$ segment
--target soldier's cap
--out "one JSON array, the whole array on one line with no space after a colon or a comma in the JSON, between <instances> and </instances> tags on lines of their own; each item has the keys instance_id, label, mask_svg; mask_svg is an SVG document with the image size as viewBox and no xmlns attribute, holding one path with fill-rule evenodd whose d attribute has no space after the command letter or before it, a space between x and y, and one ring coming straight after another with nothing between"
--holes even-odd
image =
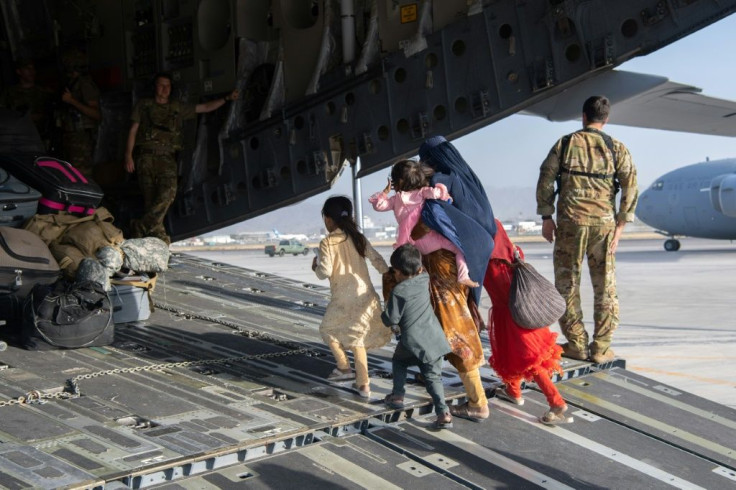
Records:
<instances>
[{"instance_id":1,"label":"soldier's cap","mask_svg":"<svg viewBox=\"0 0 736 490\"><path fill-rule=\"evenodd\" d=\"M429 156L429 151L442 143L447 141L445 137L441 136L434 136L425 140L425 141L420 147L418 152L420 160L425 161Z\"/></svg>"}]
</instances>

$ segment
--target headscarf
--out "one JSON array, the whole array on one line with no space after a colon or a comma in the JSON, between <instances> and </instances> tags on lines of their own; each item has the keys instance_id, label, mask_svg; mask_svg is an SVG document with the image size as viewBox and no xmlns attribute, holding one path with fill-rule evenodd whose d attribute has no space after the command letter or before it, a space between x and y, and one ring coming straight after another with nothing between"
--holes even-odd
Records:
<instances>
[{"instance_id":1,"label":"headscarf","mask_svg":"<svg viewBox=\"0 0 736 490\"><path fill-rule=\"evenodd\" d=\"M441 135L427 139L421 146L419 152L420 160L435 169L435 173L431 180L432 186L441 183L447 187L452 199L451 203L439 200L427 200L422 211L422 219L428 227L440 233L452 242L464 253L471 279L482 283L493 250L496 225L492 209L482 184L476 175L454 146ZM473 294L477 304L479 304L481 288L473 288Z\"/></svg>"}]
</instances>

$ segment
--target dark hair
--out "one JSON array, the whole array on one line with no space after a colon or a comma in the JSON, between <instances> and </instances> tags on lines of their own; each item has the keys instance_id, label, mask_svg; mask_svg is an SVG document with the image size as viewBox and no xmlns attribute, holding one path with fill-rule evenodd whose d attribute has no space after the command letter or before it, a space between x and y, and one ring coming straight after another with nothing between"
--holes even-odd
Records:
<instances>
[{"instance_id":1,"label":"dark hair","mask_svg":"<svg viewBox=\"0 0 736 490\"><path fill-rule=\"evenodd\" d=\"M419 273L422 266L422 259L421 254L415 246L411 244L404 244L395 250L390 257L390 263L392 267L407 276L413 276Z\"/></svg>"},{"instance_id":2,"label":"dark hair","mask_svg":"<svg viewBox=\"0 0 736 490\"><path fill-rule=\"evenodd\" d=\"M430 167L415 160L406 159L398 161L394 164L391 170L391 179L396 190L401 191L407 191L419 189L429 185L429 177L435 173Z\"/></svg>"},{"instance_id":3,"label":"dark hair","mask_svg":"<svg viewBox=\"0 0 736 490\"><path fill-rule=\"evenodd\" d=\"M583 112L586 117L588 123L604 123L608 119L610 111L610 101L604 96L591 96L583 103Z\"/></svg>"},{"instance_id":4,"label":"dark hair","mask_svg":"<svg viewBox=\"0 0 736 490\"><path fill-rule=\"evenodd\" d=\"M324 204L322 210L322 215L331 218L338 228L345 232L351 238L356 249L361 257L365 257L366 243L366 238L358 229L353 216L353 208L351 200L344 196L332 196L327 199Z\"/></svg>"},{"instance_id":5,"label":"dark hair","mask_svg":"<svg viewBox=\"0 0 736 490\"><path fill-rule=\"evenodd\" d=\"M172 76L170 72L159 72L154 75L153 81L154 85L155 85L158 79L161 78L165 78L169 80L169 82L173 84L173 81Z\"/></svg>"}]
</instances>

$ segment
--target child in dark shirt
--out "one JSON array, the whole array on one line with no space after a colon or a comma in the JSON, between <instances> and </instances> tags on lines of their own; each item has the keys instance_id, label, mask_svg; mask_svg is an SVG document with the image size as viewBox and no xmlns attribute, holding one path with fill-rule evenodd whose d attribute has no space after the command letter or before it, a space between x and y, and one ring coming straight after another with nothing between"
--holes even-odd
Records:
<instances>
[{"instance_id":1,"label":"child in dark shirt","mask_svg":"<svg viewBox=\"0 0 736 490\"><path fill-rule=\"evenodd\" d=\"M433 401L437 418L432 427L440 429L452 427L452 417L445 402L441 368L444 355L450 352L451 348L435 315L430 302L429 287L429 276L423 272L420 251L412 244L405 244L395 250L390 259L393 273L397 283L386 302L385 309L381 317L386 326L398 325L400 332L400 338L392 360L393 368L393 391L384 400L385 404L392 408L403 408L407 368L412 365L418 365L421 373L424 377L426 389Z\"/></svg>"}]
</instances>

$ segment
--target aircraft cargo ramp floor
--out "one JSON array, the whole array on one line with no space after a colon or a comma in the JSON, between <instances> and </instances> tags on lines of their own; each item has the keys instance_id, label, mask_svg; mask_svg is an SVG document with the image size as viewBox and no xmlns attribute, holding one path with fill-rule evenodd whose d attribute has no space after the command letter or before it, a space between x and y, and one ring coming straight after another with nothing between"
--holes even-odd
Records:
<instances>
[{"instance_id":1,"label":"aircraft cargo ramp floor","mask_svg":"<svg viewBox=\"0 0 736 490\"><path fill-rule=\"evenodd\" d=\"M158 307L148 321L117 326L114 346L63 351L29 352L11 344L0 356L0 488L292 488L635 488L736 488L736 411L626 371L623 359L602 367L583 362L565 362L565 375L557 382L576 422L550 428L536 420L547 409L545 399L534 385L527 385L523 407L492 397L499 382L488 367L481 369L493 414L484 424L456 418L452 430L432 431L429 398L421 385L409 384L405 410L388 410L380 401L391 390L390 361L392 345L369 355L373 397L366 402L351 391L349 382L330 384L324 379L335 365L317 330L328 298L326 288L183 255L172 256L170 269L159 278L154 297ZM462 403L464 394L460 380L449 365L444 373L447 398ZM30 403L18 404L19 397L30 398Z\"/></svg>"}]
</instances>

